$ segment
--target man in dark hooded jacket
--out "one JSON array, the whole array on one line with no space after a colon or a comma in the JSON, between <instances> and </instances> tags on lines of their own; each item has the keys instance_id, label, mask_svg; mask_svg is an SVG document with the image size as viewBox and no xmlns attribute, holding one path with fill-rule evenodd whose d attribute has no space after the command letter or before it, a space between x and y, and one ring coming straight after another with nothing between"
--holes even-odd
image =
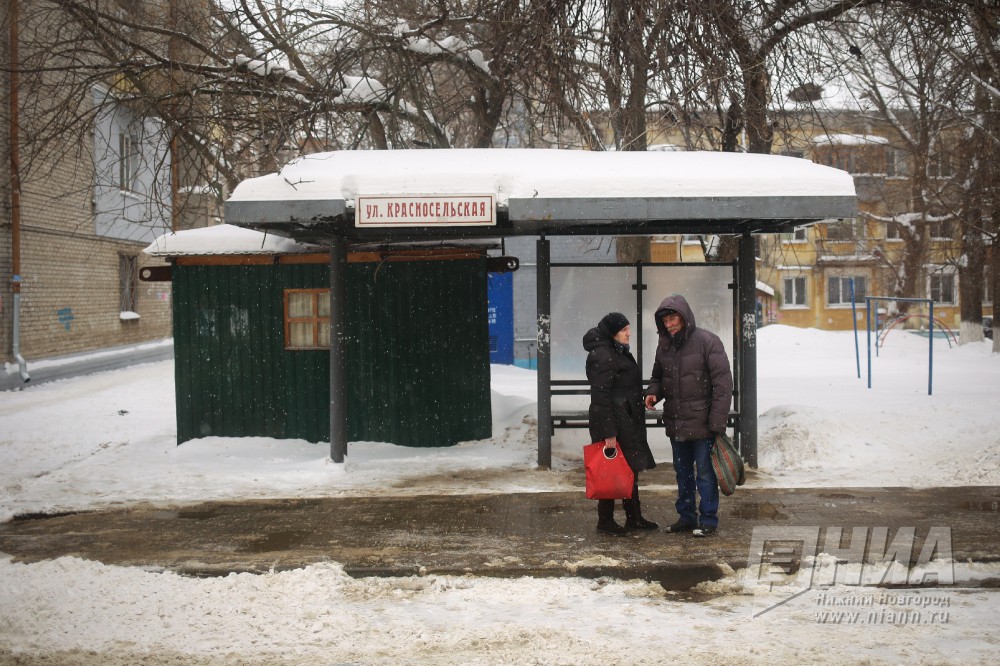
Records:
<instances>
[{"instance_id":1,"label":"man in dark hooded jacket","mask_svg":"<svg viewBox=\"0 0 1000 666\"><path fill-rule=\"evenodd\" d=\"M664 299L654 314L659 337L651 378L645 397L645 407L650 410L662 398L665 429L671 443L678 488L676 507L679 519L664 530L668 532L692 532L696 536L710 536L718 527L719 492L717 480L711 462L711 451L717 435L725 432L733 391L733 379L727 354L718 336L697 326L693 312L683 295L675 294ZM696 512L696 492L701 497Z\"/></svg>"}]
</instances>

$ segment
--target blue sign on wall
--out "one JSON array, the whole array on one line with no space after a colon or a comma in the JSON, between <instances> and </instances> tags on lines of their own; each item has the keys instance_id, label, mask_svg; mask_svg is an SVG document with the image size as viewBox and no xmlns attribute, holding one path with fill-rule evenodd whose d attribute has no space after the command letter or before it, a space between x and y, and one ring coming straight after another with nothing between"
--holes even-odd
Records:
<instances>
[{"instance_id":1,"label":"blue sign on wall","mask_svg":"<svg viewBox=\"0 0 1000 666\"><path fill-rule=\"evenodd\" d=\"M514 360L513 284L513 273L488 273L488 312L490 355L490 362L496 364L513 364Z\"/></svg>"}]
</instances>

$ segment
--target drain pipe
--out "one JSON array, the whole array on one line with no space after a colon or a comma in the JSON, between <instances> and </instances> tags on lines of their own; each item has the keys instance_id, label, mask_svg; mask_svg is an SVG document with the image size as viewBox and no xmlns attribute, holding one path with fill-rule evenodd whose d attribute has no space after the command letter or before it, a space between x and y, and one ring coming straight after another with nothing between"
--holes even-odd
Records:
<instances>
[{"instance_id":1,"label":"drain pipe","mask_svg":"<svg viewBox=\"0 0 1000 666\"><path fill-rule=\"evenodd\" d=\"M12 349L14 358L18 364L20 377L24 383L30 382L30 376L27 369L27 362L20 353L20 294L15 292L13 298L13 340Z\"/></svg>"},{"instance_id":2,"label":"drain pipe","mask_svg":"<svg viewBox=\"0 0 1000 666\"><path fill-rule=\"evenodd\" d=\"M18 129L19 117L19 55L18 51L19 37L18 33L19 15L18 0L10 0L8 17L10 28L9 44L10 70L9 82L10 126L11 222L13 317L12 354L18 364L20 377L25 382L31 381L27 368L27 362L20 353L20 291L21 287L20 262L20 192L21 183L19 176L19 133Z\"/></svg>"}]
</instances>

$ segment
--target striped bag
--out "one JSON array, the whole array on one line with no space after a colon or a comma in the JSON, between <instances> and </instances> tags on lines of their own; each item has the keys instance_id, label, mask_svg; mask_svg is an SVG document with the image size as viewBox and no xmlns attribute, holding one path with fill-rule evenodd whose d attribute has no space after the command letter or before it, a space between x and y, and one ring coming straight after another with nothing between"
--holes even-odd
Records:
<instances>
[{"instance_id":1,"label":"striped bag","mask_svg":"<svg viewBox=\"0 0 1000 666\"><path fill-rule=\"evenodd\" d=\"M731 439L725 434L721 434L717 437L711 453L712 464L722 494L728 496L733 494L737 486L745 484L745 471L744 462L733 445Z\"/></svg>"}]
</instances>

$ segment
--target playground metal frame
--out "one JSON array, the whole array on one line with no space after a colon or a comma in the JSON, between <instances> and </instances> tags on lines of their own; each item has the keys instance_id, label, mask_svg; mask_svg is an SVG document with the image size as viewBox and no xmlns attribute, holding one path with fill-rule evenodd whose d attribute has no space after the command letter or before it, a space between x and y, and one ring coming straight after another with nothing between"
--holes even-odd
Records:
<instances>
[{"instance_id":1,"label":"playground metal frame","mask_svg":"<svg viewBox=\"0 0 1000 666\"><path fill-rule=\"evenodd\" d=\"M872 302L884 301L918 303L926 303L929 308L928 336L929 340L928 361L928 396L933 394L933 352L934 330L934 303L933 299L910 298L880 297L866 296L867 364L867 388L872 389L872 332L873 328L872 307ZM876 307L874 321L874 329L876 333L876 357L878 353L878 312ZM855 342L857 350L857 328L855 319ZM853 280L852 282L852 297L853 295Z\"/></svg>"}]
</instances>

